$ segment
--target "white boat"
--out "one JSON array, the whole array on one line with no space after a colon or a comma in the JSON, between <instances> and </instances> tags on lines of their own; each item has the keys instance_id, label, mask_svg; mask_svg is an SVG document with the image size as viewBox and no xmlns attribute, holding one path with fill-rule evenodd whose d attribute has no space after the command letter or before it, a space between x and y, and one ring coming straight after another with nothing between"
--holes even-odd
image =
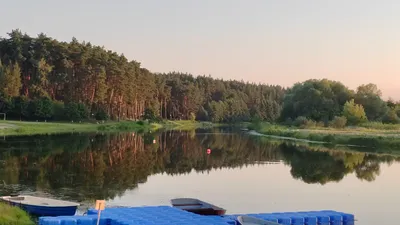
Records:
<instances>
[{"instance_id":1,"label":"white boat","mask_svg":"<svg viewBox=\"0 0 400 225\"><path fill-rule=\"evenodd\" d=\"M72 202L53 199L26 195L20 195L16 196L4 196L0 197L0 201L2 201L14 206L20 207L21 208L30 214L40 216L66 216L75 215L77 208L80 204L78 203Z\"/></svg>"},{"instance_id":2,"label":"white boat","mask_svg":"<svg viewBox=\"0 0 400 225\"><path fill-rule=\"evenodd\" d=\"M238 216L238 222L242 225L281 225L278 223L261 219L255 217L247 216Z\"/></svg>"}]
</instances>

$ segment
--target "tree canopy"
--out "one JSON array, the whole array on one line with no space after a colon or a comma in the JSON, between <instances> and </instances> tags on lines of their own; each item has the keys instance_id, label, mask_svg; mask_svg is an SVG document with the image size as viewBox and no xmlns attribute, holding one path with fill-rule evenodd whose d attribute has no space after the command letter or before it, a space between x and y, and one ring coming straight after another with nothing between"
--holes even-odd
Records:
<instances>
[{"instance_id":1,"label":"tree canopy","mask_svg":"<svg viewBox=\"0 0 400 225\"><path fill-rule=\"evenodd\" d=\"M161 119L196 119L220 122L248 121L254 118L273 121L280 115L280 110L284 93L284 88L274 85L266 85L222 80L204 76L195 77L190 74L175 72L156 74L141 66L139 62L128 60L125 56L98 46L93 45L89 42L79 42L75 37L69 42L60 42L41 33L35 38L14 29L8 36L0 40L0 60L3 64L0 68L0 89L1 95L0 111L9 113L9 118L28 119L80 120L99 115L113 119L140 119L146 110L150 110ZM46 105L49 101L57 104L58 110L65 111L63 119L54 114L54 110L43 113L41 105ZM21 96L25 98L15 98Z\"/></svg>"},{"instance_id":2,"label":"tree canopy","mask_svg":"<svg viewBox=\"0 0 400 225\"><path fill-rule=\"evenodd\" d=\"M354 103L354 99L351 100L346 102L344 106L343 113L344 116L350 124L358 124L367 120L367 118L366 114L362 105L356 104Z\"/></svg>"},{"instance_id":3,"label":"tree canopy","mask_svg":"<svg viewBox=\"0 0 400 225\"><path fill-rule=\"evenodd\" d=\"M281 117L294 119L300 116L303 116L316 121L328 121L341 114L345 102L353 96L353 92L343 85L342 83L325 79L321 80L312 79L301 83L296 83L292 88L288 90L284 98L283 109Z\"/></svg>"},{"instance_id":4,"label":"tree canopy","mask_svg":"<svg viewBox=\"0 0 400 225\"><path fill-rule=\"evenodd\" d=\"M400 117L400 105L392 101L384 102L381 97L381 92L375 84L360 85L355 92L338 81L310 79L286 89L278 85L258 84L240 81L216 79L203 75L197 76L180 72L154 73L143 67L136 60L128 60L124 55L84 41L79 41L75 38L68 42L60 41L42 34L32 37L18 30L13 30L4 38L0 38L0 112L6 112L9 119L36 120L69 120L76 121L91 118L100 120L111 119L125 119L138 120L150 115L155 119L192 119L217 122L262 121L294 121L299 117L326 123L342 116L345 103L353 99L355 103L363 107L368 120L398 123L394 113Z\"/></svg>"}]
</instances>

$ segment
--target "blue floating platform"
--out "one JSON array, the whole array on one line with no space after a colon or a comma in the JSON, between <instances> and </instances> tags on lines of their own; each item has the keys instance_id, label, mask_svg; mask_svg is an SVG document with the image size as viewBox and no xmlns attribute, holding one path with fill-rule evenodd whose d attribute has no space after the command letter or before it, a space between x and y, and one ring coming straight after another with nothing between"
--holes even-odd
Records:
<instances>
[{"instance_id":1,"label":"blue floating platform","mask_svg":"<svg viewBox=\"0 0 400 225\"><path fill-rule=\"evenodd\" d=\"M169 206L147 206L144 207L107 208L101 212L101 218L100 225L238 225L237 216L242 215L248 215L286 225L354 225L354 215L330 210L316 211L293 212L271 213L241 214L218 216L204 216L195 214ZM51 217L40 217L39 221L39 225L96 225L97 219L97 210L89 209L86 216L73 216Z\"/></svg>"}]
</instances>

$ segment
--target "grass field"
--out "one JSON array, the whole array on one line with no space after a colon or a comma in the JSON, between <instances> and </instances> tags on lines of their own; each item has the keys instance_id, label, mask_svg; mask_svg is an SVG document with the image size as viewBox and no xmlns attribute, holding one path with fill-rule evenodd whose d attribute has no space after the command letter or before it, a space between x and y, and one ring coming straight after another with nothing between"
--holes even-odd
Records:
<instances>
[{"instance_id":1,"label":"grass field","mask_svg":"<svg viewBox=\"0 0 400 225\"><path fill-rule=\"evenodd\" d=\"M70 123L38 122L7 121L0 121L0 135L4 136L11 135L23 135L46 134L78 132L95 132L99 131L103 132L130 131L143 131L163 129L192 130L191 129L212 127L217 125L211 123L182 120L180 121L167 121L159 123L150 123L143 121L134 122L134 121L109 122L101 123L91 123L87 122L79 123Z\"/></svg>"},{"instance_id":2,"label":"grass field","mask_svg":"<svg viewBox=\"0 0 400 225\"><path fill-rule=\"evenodd\" d=\"M19 208L10 206L3 203L0 203L0 225L33 225L35 224L31 219L27 213L20 209Z\"/></svg>"},{"instance_id":3,"label":"grass field","mask_svg":"<svg viewBox=\"0 0 400 225\"><path fill-rule=\"evenodd\" d=\"M103 124L91 123L64 123L42 122L32 122L10 121L0 121L0 135L22 135L45 134L59 133L78 132L85 132L108 131L137 131L147 129L152 129L153 125L146 123L123 121L125 122L108 122Z\"/></svg>"},{"instance_id":4,"label":"grass field","mask_svg":"<svg viewBox=\"0 0 400 225\"><path fill-rule=\"evenodd\" d=\"M339 144L344 145L351 145L383 149L390 151L400 151L400 126L396 125L391 126L392 130L385 126L379 127L370 125L369 128L365 126L361 127L350 127L339 129L324 127L318 127L302 129L278 125L274 125L266 123L251 124L249 128L261 134L270 135L288 138L292 140L306 140L330 144L337 145Z\"/></svg>"},{"instance_id":5,"label":"grass field","mask_svg":"<svg viewBox=\"0 0 400 225\"><path fill-rule=\"evenodd\" d=\"M166 121L161 124L158 124L162 127L166 129L183 130L190 130L198 128L207 128L219 126L221 124L216 124L209 122L201 122L186 120L178 120L174 121Z\"/></svg>"}]
</instances>

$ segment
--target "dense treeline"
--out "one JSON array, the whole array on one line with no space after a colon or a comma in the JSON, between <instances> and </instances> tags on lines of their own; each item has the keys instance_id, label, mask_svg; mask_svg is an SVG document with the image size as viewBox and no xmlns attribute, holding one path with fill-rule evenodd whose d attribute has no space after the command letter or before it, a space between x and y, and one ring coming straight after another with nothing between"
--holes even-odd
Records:
<instances>
[{"instance_id":1,"label":"dense treeline","mask_svg":"<svg viewBox=\"0 0 400 225\"><path fill-rule=\"evenodd\" d=\"M194 78L192 75L174 72L165 74L155 74L144 68L137 61L130 61L124 56L86 42L80 42L74 38L69 43L61 42L40 33L35 39L17 30L13 30L8 37L0 40L0 57L2 64L0 68L0 112L5 112L9 118L28 120L80 120L88 118L105 119L139 119L143 116L167 119L191 119L206 120L218 122L242 121L254 118L271 121L278 118L284 93L284 89L279 86L260 85L240 82L219 80L204 76Z\"/></svg>"},{"instance_id":2,"label":"dense treeline","mask_svg":"<svg viewBox=\"0 0 400 225\"><path fill-rule=\"evenodd\" d=\"M348 125L356 125L368 121L377 121L387 123L400 123L400 104L390 100L386 102L381 98L382 94L375 84L360 85L355 91L351 90L339 82L323 79L321 80L311 79L301 83L297 83L286 92L283 102L283 107L280 119L288 124L302 126L330 125L339 128Z\"/></svg>"},{"instance_id":3,"label":"dense treeline","mask_svg":"<svg viewBox=\"0 0 400 225\"><path fill-rule=\"evenodd\" d=\"M74 38L69 42L61 42L40 33L35 39L15 29L7 37L0 39L0 112L7 113L8 118L27 120L48 120L119 119L186 119L219 122L252 121L279 121L294 125L307 125L320 124L341 127L347 124L353 125L367 121L380 121L390 123L399 123L400 107L392 101L386 102L382 100L380 90L373 84L362 85L354 92L339 82L327 80L310 80L296 84L288 90L279 86L246 83L237 81L226 81L205 76L195 77L189 74L175 72L156 74L142 67L139 62L129 60L123 55L86 42L80 42Z\"/></svg>"}]
</instances>

